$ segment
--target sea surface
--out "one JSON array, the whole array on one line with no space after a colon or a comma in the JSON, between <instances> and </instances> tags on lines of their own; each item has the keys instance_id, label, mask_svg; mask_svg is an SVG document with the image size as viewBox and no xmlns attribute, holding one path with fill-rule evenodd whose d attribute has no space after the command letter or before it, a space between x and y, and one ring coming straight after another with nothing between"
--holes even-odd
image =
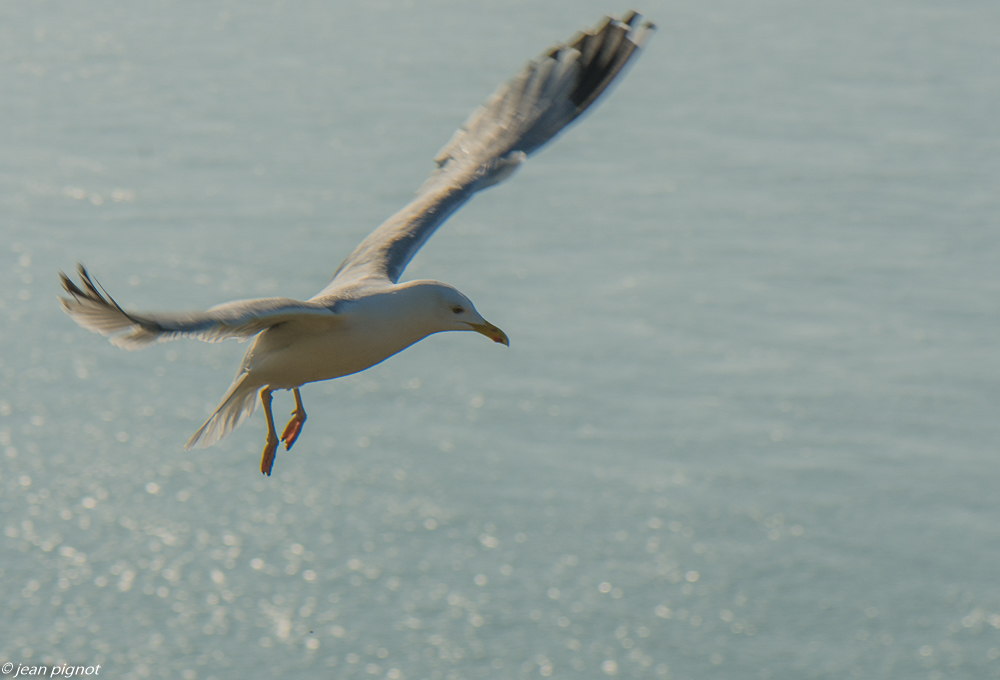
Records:
<instances>
[{"instance_id":1,"label":"sea surface","mask_svg":"<svg viewBox=\"0 0 1000 680\"><path fill-rule=\"evenodd\" d=\"M363 374L303 388L309 420L293 451L279 453L272 478L257 471L265 432L261 413L208 451L182 448L227 389L246 345L179 341L129 354L77 326L60 310L57 273L83 262L122 305L137 310L201 309L236 298L314 295L359 240L410 198L432 167L432 156L474 107L543 48L627 6L618 0L364 2L22 0L0 3L0 663L98 665L101 678L384 678L395 680L638 678L689 680L1000 678L1000 4L994 0L648 1L638 8L661 27L624 81L589 115L503 185L476 197L431 239L404 275L451 282L512 338L509 350L471 333L438 334ZM278 392L274 412L282 422L292 396Z\"/></svg>"}]
</instances>

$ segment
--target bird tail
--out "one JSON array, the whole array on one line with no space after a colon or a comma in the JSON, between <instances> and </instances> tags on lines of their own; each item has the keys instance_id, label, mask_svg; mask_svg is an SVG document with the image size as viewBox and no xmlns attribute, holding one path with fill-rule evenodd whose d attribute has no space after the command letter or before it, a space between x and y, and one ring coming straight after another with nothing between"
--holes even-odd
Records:
<instances>
[{"instance_id":1,"label":"bird tail","mask_svg":"<svg viewBox=\"0 0 1000 680\"><path fill-rule=\"evenodd\" d=\"M185 445L185 449L190 449L194 447L206 448L216 443L240 425L243 420L254 412L256 401L256 396L259 385L248 382L248 373L242 371L234 381L213 414Z\"/></svg>"}]
</instances>

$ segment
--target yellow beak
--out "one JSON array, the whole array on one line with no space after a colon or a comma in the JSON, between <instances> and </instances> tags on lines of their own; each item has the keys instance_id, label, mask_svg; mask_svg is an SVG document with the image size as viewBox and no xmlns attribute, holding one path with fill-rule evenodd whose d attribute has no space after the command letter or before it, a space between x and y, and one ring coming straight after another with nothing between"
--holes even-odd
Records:
<instances>
[{"instance_id":1,"label":"yellow beak","mask_svg":"<svg viewBox=\"0 0 1000 680\"><path fill-rule=\"evenodd\" d=\"M501 343L509 347L509 341L507 335L498 327L484 320L483 324L469 323L471 329L489 338L497 343Z\"/></svg>"}]
</instances>

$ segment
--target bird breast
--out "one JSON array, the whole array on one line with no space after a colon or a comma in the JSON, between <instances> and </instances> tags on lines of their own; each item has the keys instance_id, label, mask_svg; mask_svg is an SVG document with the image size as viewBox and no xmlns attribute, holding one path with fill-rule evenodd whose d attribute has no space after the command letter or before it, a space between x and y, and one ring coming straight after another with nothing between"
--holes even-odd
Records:
<instances>
[{"instance_id":1,"label":"bird breast","mask_svg":"<svg viewBox=\"0 0 1000 680\"><path fill-rule=\"evenodd\" d=\"M349 308L334 318L304 317L269 328L260 334L245 356L244 367L258 383L279 389L290 389L306 383L331 379L362 371L401 351L430 334L423 326L404 315L392 314L391 305L372 304L373 300Z\"/></svg>"}]
</instances>

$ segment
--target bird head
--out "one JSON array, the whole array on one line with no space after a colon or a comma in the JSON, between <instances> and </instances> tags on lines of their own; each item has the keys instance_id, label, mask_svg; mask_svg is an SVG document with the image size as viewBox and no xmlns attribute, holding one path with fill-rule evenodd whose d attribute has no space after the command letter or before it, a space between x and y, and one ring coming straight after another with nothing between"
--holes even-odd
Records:
<instances>
[{"instance_id":1,"label":"bird head","mask_svg":"<svg viewBox=\"0 0 1000 680\"><path fill-rule=\"evenodd\" d=\"M437 332L444 331L475 331L498 343L509 346L509 338L500 328L485 320L475 307L469 298L452 286L434 281L418 281L410 283L412 287L420 290L420 296L428 306Z\"/></svg>"}]
</instances>

